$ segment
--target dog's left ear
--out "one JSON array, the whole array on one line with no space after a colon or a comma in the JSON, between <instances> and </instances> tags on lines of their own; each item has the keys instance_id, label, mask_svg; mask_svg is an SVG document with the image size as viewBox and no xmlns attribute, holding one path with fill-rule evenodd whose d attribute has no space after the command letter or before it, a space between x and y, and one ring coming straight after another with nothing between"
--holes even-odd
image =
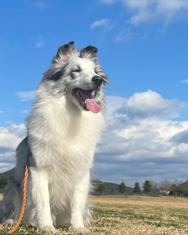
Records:
<instances>
[{"instance_id":1,"label":"dog's left ear","mask_svg":"<svg viewBox=\"0 0 188 235\"><path fill-rule=\"evenodd\" d=\"M58 48L57 54L54 58L53 60L55 63L55 59L58 58L59 58L63 61L65 61L68 57L68 56L74 48L74 41L72 41L68 43L63 45Z\"/></svg>"},{"instance_id":2,"label":"dog's left ear","mask_svg":"<svg viewBox=\"0 0 188 235\"><path fill-rule=\"evenodd\" d=\"M83 57L84 54L87 53L91 55L92 57L96 57L96 55L98 51L99 50L95 47L91 46L88 46L84 48L80 51L80 57Z\"/></svg>"}]
</instances>

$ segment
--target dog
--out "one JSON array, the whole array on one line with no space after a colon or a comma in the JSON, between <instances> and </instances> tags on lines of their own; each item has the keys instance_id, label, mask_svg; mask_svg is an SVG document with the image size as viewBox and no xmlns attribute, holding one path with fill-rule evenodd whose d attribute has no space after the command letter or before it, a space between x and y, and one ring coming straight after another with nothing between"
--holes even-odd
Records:
<instances>
[{"instance_id":1,"label":"dog","mask_svg":"<svg viewBox=\"0 0 188 235\"><path fill-rule=\"evenodd\" d=\"M27 201L24 216L22 220L22 225L32 225L47 233L55 233L57 227L69 226L73 231L83 233L90 232L86 226L90 225L90 220L92 216L92 204L89 198L89 194L91 187L90 176L96 145L99 141L101 132L104 128L105 124L101 111L105 107L104 90L104 85L108 83L108 76L103 70L97 59L97 48L92 46L88 46L79 51L74 46L74 42L72 41L58 48L57 55L52 59L50 68L45 72L41 82L38 86L35 93L36 99L33 104L31 112L26 120L27 132L27 136L16 149L16 172L13 182L9 182L4 191L4 196L0 206L0 222L4 223L12 221L17 222L21 210L24 172L27 156L28 149L30 150L29 159L29 173L27 191Z\"/></svg>"}]
</instances>

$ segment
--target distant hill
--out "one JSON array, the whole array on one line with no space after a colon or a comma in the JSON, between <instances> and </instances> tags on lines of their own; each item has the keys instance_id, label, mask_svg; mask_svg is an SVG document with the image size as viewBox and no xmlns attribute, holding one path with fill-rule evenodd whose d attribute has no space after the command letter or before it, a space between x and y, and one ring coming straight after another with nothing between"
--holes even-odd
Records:
<instances>
[{"instance_id":1,"label":"distant hill","mask_svg":"<svg viewBox=\"0 0 188 235\"><path fill-rule=\"evenodd\" d=\"M2 173L0 173L0 178L1 180L2 176L4 176L8 177L12 175L14 176L15 172L15 168L12 168L12 169L6 172Z\"/></svg>"},{"instance_id":2,"label":"distant hill","mask_svg":"<svg viewBox=\"0 0 188 235\"><path fill-rule=\"evenodd\" d=\"M179 192L181 196L183 192L184 197L185 196L188 196L188 180L178 186L178 190L181 192Z\"/></svg>"},{"instance_id":3,"label":"distant hill","mask_svg":"<svg viewBox=\"0 0 188 235\"><path fill-rule=\"evenodd\" d=\"M0 179L4 176L9 177L10 176L14 176L15 172L15 168L12 169L6 172L2 173L0 173ZM3 189L0 189L0 193L3 193Z\"/></svg>"},{"instance_id":4,"label":"distant hill","mask_svg":"<svg viewBox=\"0 0 188 235\"><path fill-rule=\"evenodd\" d=\"M103 195L117 195L119 194L118 190L118 186L120 185L114 183L108 182L103 182L104 183L106 187L106 190ZM98 186L103 181L101 181L97 179L92 179L92 184L94 187L91 194L96 195L100 195L100 193L96 191L96 190ZM15 173L15 168L12 169L6 172L2 173L0 173L0 178L1 180L2 176L10 177L8 176L13 175L14 175ZM132 195L133 193L133 188L126 186L126 194L128 195Z\"/></svg>"},{"instance_id":5,"label":"distant hill","mask_svg":"<svg viewBox=\"0 0 188 235\"><path fill-rule=\"evenodd\" d=\"M105 195L118 195L120 194L118 190L118 186L120 185L113 183L107 182L103 182L105 184L106 188L106 191L102 194ZM92 193L90 194L96 195L100 195L100 193L96 191L96 190L98 186L102 181L94 179L92 179L92 183L94 187L94 189ZM126 186L126 194L129 195L133 195L133 188Z\"/></svg>"}]
</instances>

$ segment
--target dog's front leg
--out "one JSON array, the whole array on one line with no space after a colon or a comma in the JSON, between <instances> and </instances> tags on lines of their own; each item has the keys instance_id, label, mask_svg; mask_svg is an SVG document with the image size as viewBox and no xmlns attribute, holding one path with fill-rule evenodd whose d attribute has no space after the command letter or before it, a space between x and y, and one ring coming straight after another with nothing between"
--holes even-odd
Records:
<instances>
[{"instance_id":1,"label":"dog's front leg","mask_svg":"<svg viewBox=\"0 0 188 235\"><path fill-rule=\"evenodd\" d=\"M73 231L87 233L90 231L84 226L83 219L84 210L86 206L88 198L90 182L90 176L88 172L87 175L76 185L75 186L73 195L72 199L71 212L71 228Z\"/></svg>"},{"instance_id":2,"label":"dog's front leg","mask_svg":"<svg viewBox=\"0 0 188 235\"><path fill-rule=\"evenodd\" d=\"M53 233L55 232L55 228L54 228L52 219L51 215L49 197L48 180L48 176L45 170L43 169L39 169L34 167L30 167L31 177L31 189L33 202L36 209L37 223L39 227L40 230L49 233Z\"/></svg>"}]
</instances>

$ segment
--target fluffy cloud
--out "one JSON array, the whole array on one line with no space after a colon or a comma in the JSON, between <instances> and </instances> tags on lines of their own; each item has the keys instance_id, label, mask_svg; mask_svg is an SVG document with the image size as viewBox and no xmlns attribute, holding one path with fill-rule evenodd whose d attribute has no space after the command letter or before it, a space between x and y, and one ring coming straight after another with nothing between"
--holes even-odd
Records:
<instances>
[{"instance_id":1,"label":"fluffy cloud","mask_svg":"<svg viewBox=\"0 0 188 235\"><path fill-rule=\"evenodd\" d=\"M17 124L13 124L8 127L0 127L0 163L1 161L0 168L0 172L3 172L4 169L11 169L14 164L15 166L15 150L18 145L26 135L26 131L25 126L24 124L16 125Z\"/></svg>"},{"instance_id":2,"label":"fluffy cloud","mask_svg":"<svg viewBox=\"0 0 188 235\"><path fill-rule=\"evenodd\" d=\"M147 92L137 93L136 93L128 99L122 107L117 110L117 113L124 114L128 117L133 118L157 117L157 116L164 117L176 118L179 117L179 110L181 107L181 103L176 100L177 99L171 100L167 100L163 99L161 95L153 91L149 90Z\"/></svg>"},{"instance_id":3,"label":"fluffy cloud","mask_svg":"<svg viewBox=\"0 0 188 235\"><path fill-rule=\"evenodd\" d=\"M173 20L176 19L184 19L187 14L188 8L188 1L186 0L101 0L100 2L104 4L112 4L116 2L122 2L122 4L132 12L132 16L130 19L130 23L134 25L137 25L144 22L159 21L165 22L168 23Z\"/></svg>"},{"instance_id":4,"label":"fluffy cloud","mask_svg":"<svg viewBox=\"0 0 188 235\"><path fill-rule=\"evenodd\" d=\"M106 28L104 29L108 31L114 28L116 23L117 23L115 20L115 22L108 19L100 19L102 20L98 20L94 21L90 26L92 30L93 29L97 27L101 27Z\"/></svg>"},{"instance_id":5,"label":"fluffy cloud","mask_svg":"<svg viewBox=\"0 0 188 235\"><path fill-rule=\"evenodd\" d=\"M116 96L106 96L106 108L103 112L103 114L105 118L105 119L108 123L112 120L114 119L114 114L117 108L118 110L127 100L127 98L120 97Z\"/></svg>"},{"instance_id":6,"label":"fluffy cloud","mask_svg":"<svg viewBox=\"0 0 188 235\"><path fill-rule=\"evenodd\" d=\"M187 145L188 141L188 130L184 130L184 131L178 133L173 136L171 140L172 141L179 143L186 143Z\"/></svg>"},{"instance_id":7,"label":"fluffy cloud","mask_svg":"<svg viewBox=\"0 0 188 235\"><path fill-rule=\"evenodd\" d=\"M188 85L188 79L182 81L183 83L187 83Z\"/></svg>"},{"instance_id":8,"label":"fluffy cloud","mask_svg":"<svg viewBox=\"0 0 188 235\"><path fill-rule=\"evenodd\" d=\"M124 181L126 185L133 186L135 181L139 181L141 184L147 179L156 181L180 179L187 180L187 169L188 161L187 157L188 149L188 121L181 120L181 114L187 115L186 105L176 100L169 100L165 99L159 94L153 91L149 90L148 91L134 94L128 98L107 96L106 112L104 114L107 125L106 129L101 138L101 143L97 146L93 173L93 177L98 178L102 180L114 182L120 182ZM0 172L10 169L15 163L14 152L17 146L24 137L26 132L24 124L18 125L13 124L8 127L0 127L0 163Z\"/></svg>"},{"instance_id":9,"label":"fluffy cloud","mask_svg":"<svg viewBox=\"0 0 188 235\"><path fill-rule=\"evenodd\" d=\"M22 92L16 92L16 96L17 94L19 96L21 101L23 102L31 100L35 98L35 95L34 91L30 91L24 92L26 91Z\"/></svg>"},{"instance_id":10,"label":"fluffy cloud","mask_svg":"<svg viewBox=\"0 0 188 235\"><path fill-rule=\"evenodd\" d=\"M35 42L35 46L36 48L40 48L44 46L45 42L45 40L43 36L41 35L40 34Z\"/></svg>"},{"instance_id":11,"label":"fluffy cloud","mask_svg":"<svg viewBox=\"0 0 188 235\"><path fill-rule=\"evenodd\" d=\"M185 139L183 140L178 139L179 142L174 142L173 137L177 135L186 129L188 125L187 121L182 122L180 121L168 121L146 118L145 120L141 120L136 122L130 121L127 123L122 123L118 121L113 125L109 125L102 138L102 142L97 148L95 169L94 173L95 177L108 181L113 181L120 182L125 180L126 185L133 186L135 181L142 183L147 179L157 181L166 179L170 180L179 179L187 180L187 166L188 162L187 158L188 146Z\"/></svg>"},{"instance_id":12,"label":"fluffy cloud","mask_svg":"<svg viewBox=\"0 0 188 235\"><path fill-rule=\"evenodd\" d=\"M21 113L26 114L30 113L29 112L29 110L22 110Z\"/></svg>"},{"instance_id":13,"label":"fluffy cloud","mask_svg":"<svg viewBox=\"0 0 188 235\"><path fill-rule=\"evenodd\" d=\"M128 185L133 186L135 181L142 183L147 179L157 181L166 179L170 180L179 179L187 180L187 166L188 162L187 158L188 146L188 133L187 129L188 125L188 121L174 120L175 116L181 118L182 109L186 114L185 105L177 100L166 100L158 93L149 90L148 92L136 93L127 99L122 100L123 103L118 102L119 107L115 109L112 108L111 117L108 122L107 128L102 137L102 142L97 148L95 169L93 173L94 177L107 181L114 181L119 182L124 181ZM110 106L109 102L114 99L111 97L107 101L107 107Z\"/></svg>"},{"instance_id":14,"label":"fluffy cloud","mask_svg":"<svg viewBox=\"0 0 188 235\"><path fill-rule=\"evenodd\" d=\"M123 30L123 31L119 33L119 36L118 34L114 40L116 42L127 41L131 39L133 35L130 29L126 29L128 30Z\"/></svg>"}]
</instances>

